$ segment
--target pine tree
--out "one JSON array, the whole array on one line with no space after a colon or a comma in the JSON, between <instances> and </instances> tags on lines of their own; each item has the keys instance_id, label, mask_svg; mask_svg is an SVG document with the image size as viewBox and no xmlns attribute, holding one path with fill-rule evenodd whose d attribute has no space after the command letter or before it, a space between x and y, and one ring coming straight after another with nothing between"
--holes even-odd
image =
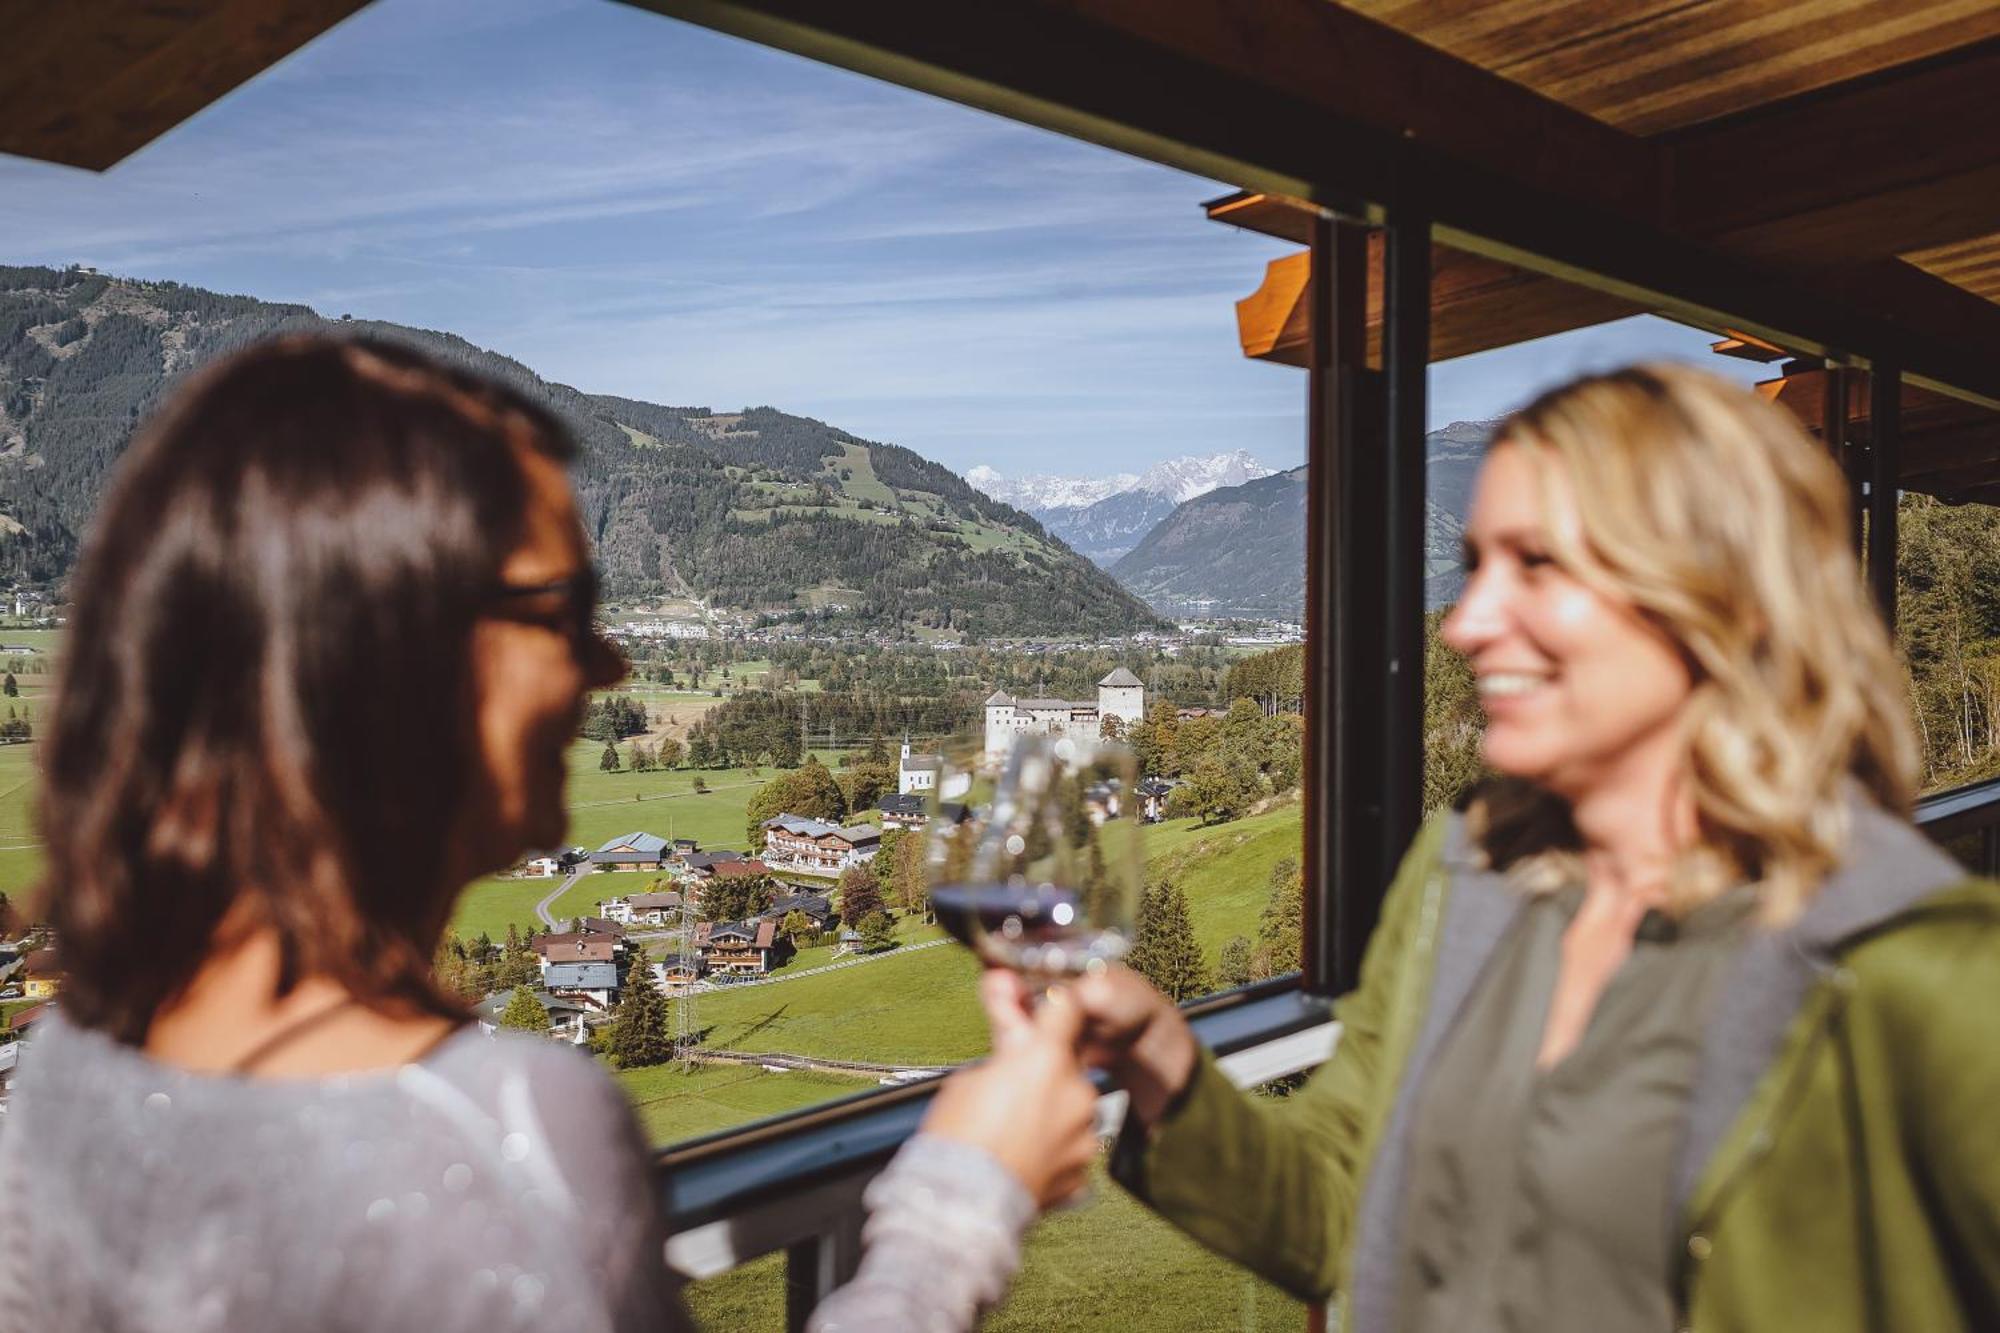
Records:
<instances>
[{"instance_id":1,"label":"pine tree","mask_svg":"<svg viewBox=\"0 0 2000 1333\"><path fill-rule=\"evenodd\" d=\"M1239 935L1230 937L1221 950L1216 979L1219 987L1232 988L1248 984L1253 979L1253 950L1250 940L1246 936Z\"/></svg>"},{"instance_id":2,"label":"pine tree","mask_svg":"<svg viewBox=\"0 0 2000 1333\"><path fill-rule=\"evenodd\" d=\"M499 1025L511 1029L529 1032L548 1033L550 1025L547 1013L543 1006L525 986L517 986L499 1019Z\"/></svg>"},{"instance_id":3,"label":"pine tree","mask_svg":"<svg viewBox=\"0 0 2000 1333\"><path fill-rule=\"evenodd\" d=\"M613 1019L610 1047L614 1060L621 1069L637 1068L664 1063L672 1054L667 1001L653 983L649 967L639 960L627 972L622 993Z\"/></svg>"},{"instance_id":4,"label":"pine tree","mask_svg":"<svg viewBox=\"0 0 2000 1333\"><path fill-rule=\"evenodd\" d=\"M604 772L612 772L619 771L621 764L619 754L615 744L607 739L600 763L600 770Z\"/></svg>"},{"instance_id":5,"label":"pine tree","mask_svg":"<svg viewBox=\"0 0 2000 1333\"><path fill-rule=\"evenodd\" d=\"M0 694L11 699L19 696L19 688L15 675L11 671L5 674L4 679L0 681Z\"/></svg>"},{"instance_id":6,"label":"pine tree","mask_svg":"<svg viewBox=\"0 0 2000 1333\"><path fill-rule=\"evenodd\" d=\"M1270 894L1260 916L1257 945L1253 960L1253 980L1292 972L1302 966L1303 946L1303 880L1297 862L1286 857L1275 864L1270 873Z\"/></svg>"},{"instance_id":7,"label":"pine tree","mask_svg":"<svg viewBox=\"0 0 2000 1333\"><path fill-rule=\"evenodd\" d=\"M1185 894L1177 885L1166 883L1149 892L1143 900L1135 943L1128 958L1129 964L1147 978L1162 994L1177 1002L1203 995L1211 989L1207 968L1194 932Z\"/></svg>"}]
</instances>

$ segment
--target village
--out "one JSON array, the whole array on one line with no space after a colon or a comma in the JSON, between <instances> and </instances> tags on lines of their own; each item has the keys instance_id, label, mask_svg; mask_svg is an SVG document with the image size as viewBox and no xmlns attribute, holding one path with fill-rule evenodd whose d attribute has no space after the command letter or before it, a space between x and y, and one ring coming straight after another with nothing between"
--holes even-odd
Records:
<instances>
[{"instance_id":1,"label":"village","mask_svg":"<svg viewBox=\"0 0 2000 1333\"><path fill-rule=\"evenodd\" d=\"M547 886L525 931L508 924L504 943L481 934L446 940L466 964L456 986L484 1029L520 1028L612 1054L620 1066L646 1062L617 1058L611 1048L622 1007L635 994L658 1001L651 1022L658 1057L710 1057L697 1016L699 997L807 977L945 942L929 918L921 843L934 819L960 821L977 812L941 798L941 783L952 766L991 774L1015 739L1028 736L1130 739L1148 720L1147 688L1131 670L1120 666L1099 679L1094 700L1018 697L996 690L984 700L978 739L955 742L956 759L918 749L907 737L893 756L894 789L836 819L784 807L746 827L747 838L726 846L641 826L588 845L543 850L521 857L492 883ZM22 1052L60 997L63 981L60 944L45 927L25 921L0 898L0 1112ZM1169 817L1183 778L1148 775L1132 792L1139 819L1151 825ZM1158 706L1152 714L1175 725L1221 725L1222 709ZM1116 802L1123 794L1103 792L1095 799Z\"/></svg>"}]
</instances>

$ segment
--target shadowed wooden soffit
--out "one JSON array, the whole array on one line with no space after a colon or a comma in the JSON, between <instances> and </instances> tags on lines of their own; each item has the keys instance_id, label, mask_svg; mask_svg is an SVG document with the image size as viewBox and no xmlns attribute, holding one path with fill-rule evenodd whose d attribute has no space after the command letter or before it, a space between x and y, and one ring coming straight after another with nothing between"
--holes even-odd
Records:
<instances>
[{"instance_id":1,"label":"shadowed wooden soffit","mask_svg":"<svg viewBox=\"0 0 2000 1333\"><path fill-rule=\"evenodd\" d=\"M110 167L364 6L367 0L0 0L0 152L99 170Z\"/></svg>"}]
</instances>

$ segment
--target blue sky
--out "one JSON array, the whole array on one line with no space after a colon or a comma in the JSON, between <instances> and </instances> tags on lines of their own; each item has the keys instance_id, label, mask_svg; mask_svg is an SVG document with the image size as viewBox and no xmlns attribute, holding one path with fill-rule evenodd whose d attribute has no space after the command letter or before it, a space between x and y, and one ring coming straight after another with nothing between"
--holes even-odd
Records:
<instances>
[{"instance_id":1,"label":"blue sky","mask_svg":"<svg viewBox=\"0 0 2000 1333\"><path fill-rule=\"evenodd\" d=\"M103 175L0 157L0 262L71 263L456 332L578 388L723 409L766 403L912 448L961 470L986 462L1007 474L1132 472L1173 454L1245 448L1275 468L1302 460L1304 376L1240 357L1231 308L1287 245L1206 222L1197 206L1228 187L601 0L380 0L302 51ZM1706 335L1643 319L1458 361L1433 372L1435 421L1495 415L1568 372L1646 355L1705 356Z\"/></svg>"}]
</instances>

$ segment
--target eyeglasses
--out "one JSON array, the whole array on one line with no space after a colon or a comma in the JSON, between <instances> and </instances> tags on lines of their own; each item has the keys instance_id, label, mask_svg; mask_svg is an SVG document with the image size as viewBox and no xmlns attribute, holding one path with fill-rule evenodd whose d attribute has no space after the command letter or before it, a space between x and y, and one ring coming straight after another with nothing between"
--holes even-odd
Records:
<instances>
[{"instance_id":1,"label":"eyeglasses","mask_svg":"<svg viewBox=\"0 0 2000 1333\"><path fill-rule=\"evenodd\" d=\"M594 638L595 615L599 594L598 578L594 570L587 568L572 575L542 583L524 584L499 583L490 590L487 614L564 633L580 645Z\"/></svg>"}]
</instances>

